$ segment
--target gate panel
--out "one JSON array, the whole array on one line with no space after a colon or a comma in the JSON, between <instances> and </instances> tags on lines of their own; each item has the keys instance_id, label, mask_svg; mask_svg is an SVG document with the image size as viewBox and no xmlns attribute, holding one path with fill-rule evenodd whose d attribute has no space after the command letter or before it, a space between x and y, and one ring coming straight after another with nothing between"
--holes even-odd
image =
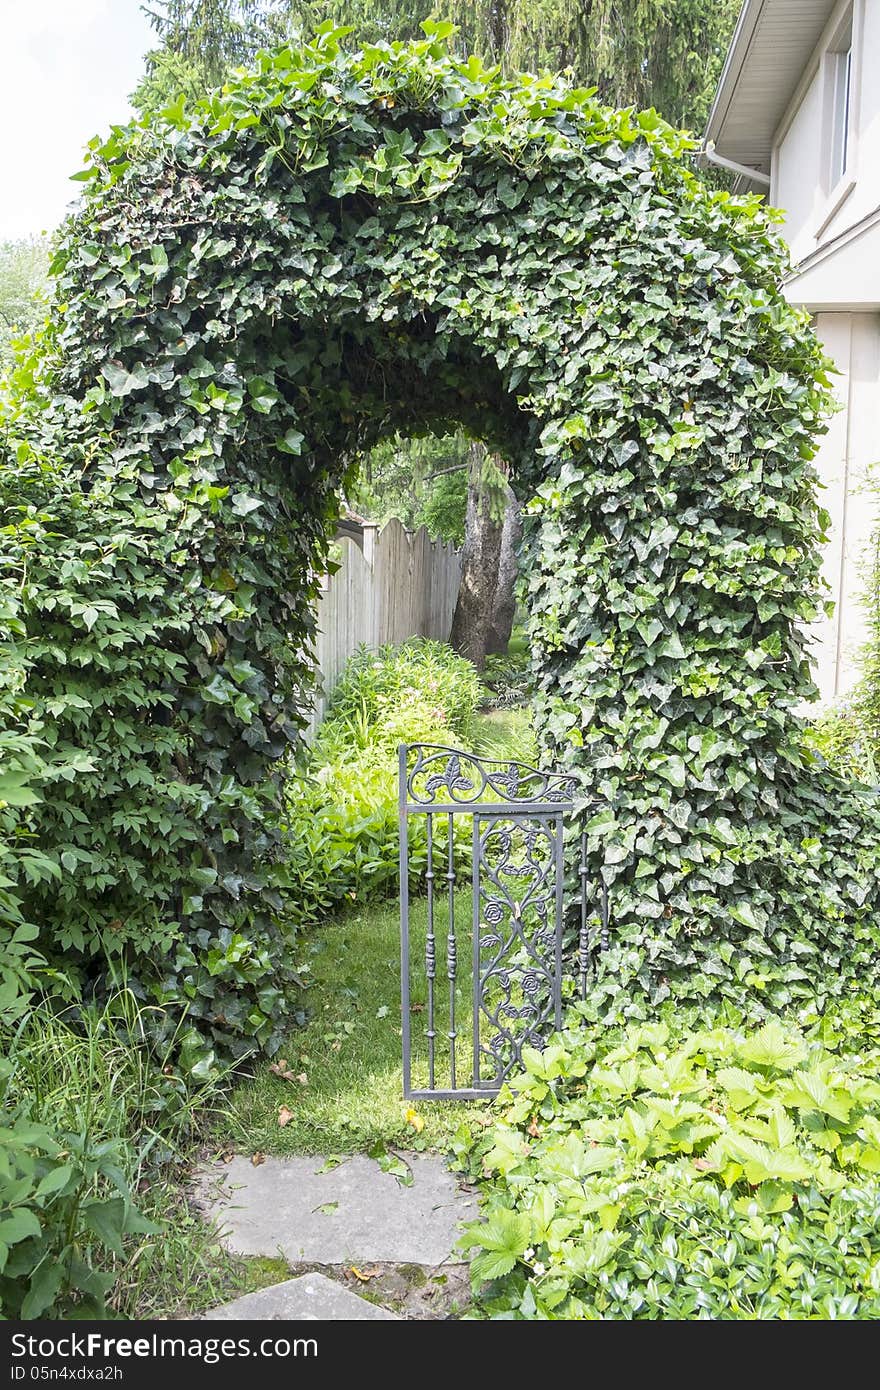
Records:
<instances>
[{"instance_id":1,"label":"gate panel","mask_svg":"<svg viewBox=\"0 0 880 1390\"><path fill-rule=\"evenodd\" d=\"M573 812L575 778L541 771L513 762L499 763L441 745L400 745L400 830L403 1093L409 1098L477 1098L497 1093L508 1074L520 1068L523 1046L541 1046L548 1031L562 1024L564 825ZM585 838L581 836L581 919L577 942L577 968L584 991L591 952L599 940L587 902ZM410 903L410 879L424 883L425 899ZM460 890L469 885L469 900Z\"/></svg>"},{"instance_id":2,"label":"gate panel","mask_svg":"<svg viewBox=\"0 0 880 1390\"><path fill-rule=\"evenodd\" d=\"M546 1029L561 1025L561 924L563 865L562 817L520 813L507 817L473 812L474 892L474 1088L498 1090L507 1073L519 1065L524 1045L541 1046Z\"/></svg>"}]
</instances>

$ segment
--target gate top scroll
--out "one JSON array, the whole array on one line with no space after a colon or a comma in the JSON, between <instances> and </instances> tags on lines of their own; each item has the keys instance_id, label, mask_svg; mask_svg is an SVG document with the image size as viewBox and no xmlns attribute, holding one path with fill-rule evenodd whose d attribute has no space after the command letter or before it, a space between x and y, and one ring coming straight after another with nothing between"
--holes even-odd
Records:
<instances>
[{"instance_id":1,"label":"gate top scroll","mask_svg":"<svg viewBox=\"0 0 880 1390\"><path fill-rule=\"evenodd\" d=\"M432 744L402 744L400 748L401 770L407 769L405 777L401 777L401 795L410 810L440 810L479 804L481 809L491 809L486 799L492 795L508 811L526 811L551 806L560 812L572 810L578 784L575 776L537 769L517 761L488 759L466 752Z\"/></svg>"}]
</instances>

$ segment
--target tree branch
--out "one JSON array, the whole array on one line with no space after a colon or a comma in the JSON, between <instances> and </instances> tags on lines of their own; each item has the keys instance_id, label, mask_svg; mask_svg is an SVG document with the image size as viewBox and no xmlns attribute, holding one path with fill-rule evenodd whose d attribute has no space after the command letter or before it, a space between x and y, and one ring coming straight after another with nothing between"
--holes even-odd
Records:
<instances>
[{"instance_id":1,"label":"tree branch","mask_svg":"<svg viewBox=\"0 0 880 1390\"><path fill-rule=\"evenodd\" d=\"M466 469L467 463L460 463L435 471L425 477L424 482L428 483L438 478Z\"/></svg>"}]
</instances>

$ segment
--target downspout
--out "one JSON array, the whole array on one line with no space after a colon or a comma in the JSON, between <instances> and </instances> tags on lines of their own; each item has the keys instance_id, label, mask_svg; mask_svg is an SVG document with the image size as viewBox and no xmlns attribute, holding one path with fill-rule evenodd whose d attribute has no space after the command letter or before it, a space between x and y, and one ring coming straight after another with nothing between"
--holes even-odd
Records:
<instances>
[{"instance_id":1,"label":"downspout","mask_svg":"<svg viewBox=\"0 0 880 1390\"><path fill-rule=\"evenodd\" d=\"M716 153L714 143L709 141L698 152L698 157L705 158L709 163L728 170L748 179L760 183L769 189L771 181L770 176L758 170L729 159Z\"/></svg>"}]
</instances>

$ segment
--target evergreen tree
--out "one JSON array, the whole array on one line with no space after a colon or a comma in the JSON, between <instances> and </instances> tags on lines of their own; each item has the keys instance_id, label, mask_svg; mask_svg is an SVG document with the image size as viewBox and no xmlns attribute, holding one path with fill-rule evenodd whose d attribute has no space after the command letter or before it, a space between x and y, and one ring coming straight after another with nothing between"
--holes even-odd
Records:
<instances>
[{"instance_id":1,"label":"evergreen tree","mask_svg":"<svg viewBox=\"0 0 880 1390\"><path fill-rule=\"evenodd\" d=\"M507 70L571 69L577 81L597 89L600 99L614 106L656 107L670 123L696 129L704 123L741 0L447 0L406 4L399 0L291 0L287 11L294 25L306 33L325 19L352 26L357 41L421 37L420 22L427 18L452 20L459 28L459 47Z\"/></svg>"},{"instance_id":2,"label":"evergreen tree","mask_svg":"<svg viewBox=\"0 0 880 1390\"><path fill-rule=\"evenodd\" d=\"M284 36L309 35L324 20L352 27L351 43L421 37L420 23L426 18L450 19L459 27L458 46L508 70L569 69L581 84L596 87L600 98L611 105L653 106L671 123L698 129L704 122L739 7L739 0L438 0L271 0L155 0L144 8L158 33L159 45L148 57L148 74L135 93L140 107L164 103L176 90L193 91L220 84L228 68L248 62L259 48Z\"/></svg>"},{"instance_id":3,"label":"evergreen tree","mask_svg":"<svg viewBox=\"0 0 880 1390\"><path fill-rule=\"evenodd\" d=\"M147 55L147 71L131 98L141 111L162 108L181 93L192 99L221 84L230 68L248 64L260 49L287 36L289 4L278 0L155 0L142 6L158 36L158 46Z\"/></svg>"}]
</instances>

